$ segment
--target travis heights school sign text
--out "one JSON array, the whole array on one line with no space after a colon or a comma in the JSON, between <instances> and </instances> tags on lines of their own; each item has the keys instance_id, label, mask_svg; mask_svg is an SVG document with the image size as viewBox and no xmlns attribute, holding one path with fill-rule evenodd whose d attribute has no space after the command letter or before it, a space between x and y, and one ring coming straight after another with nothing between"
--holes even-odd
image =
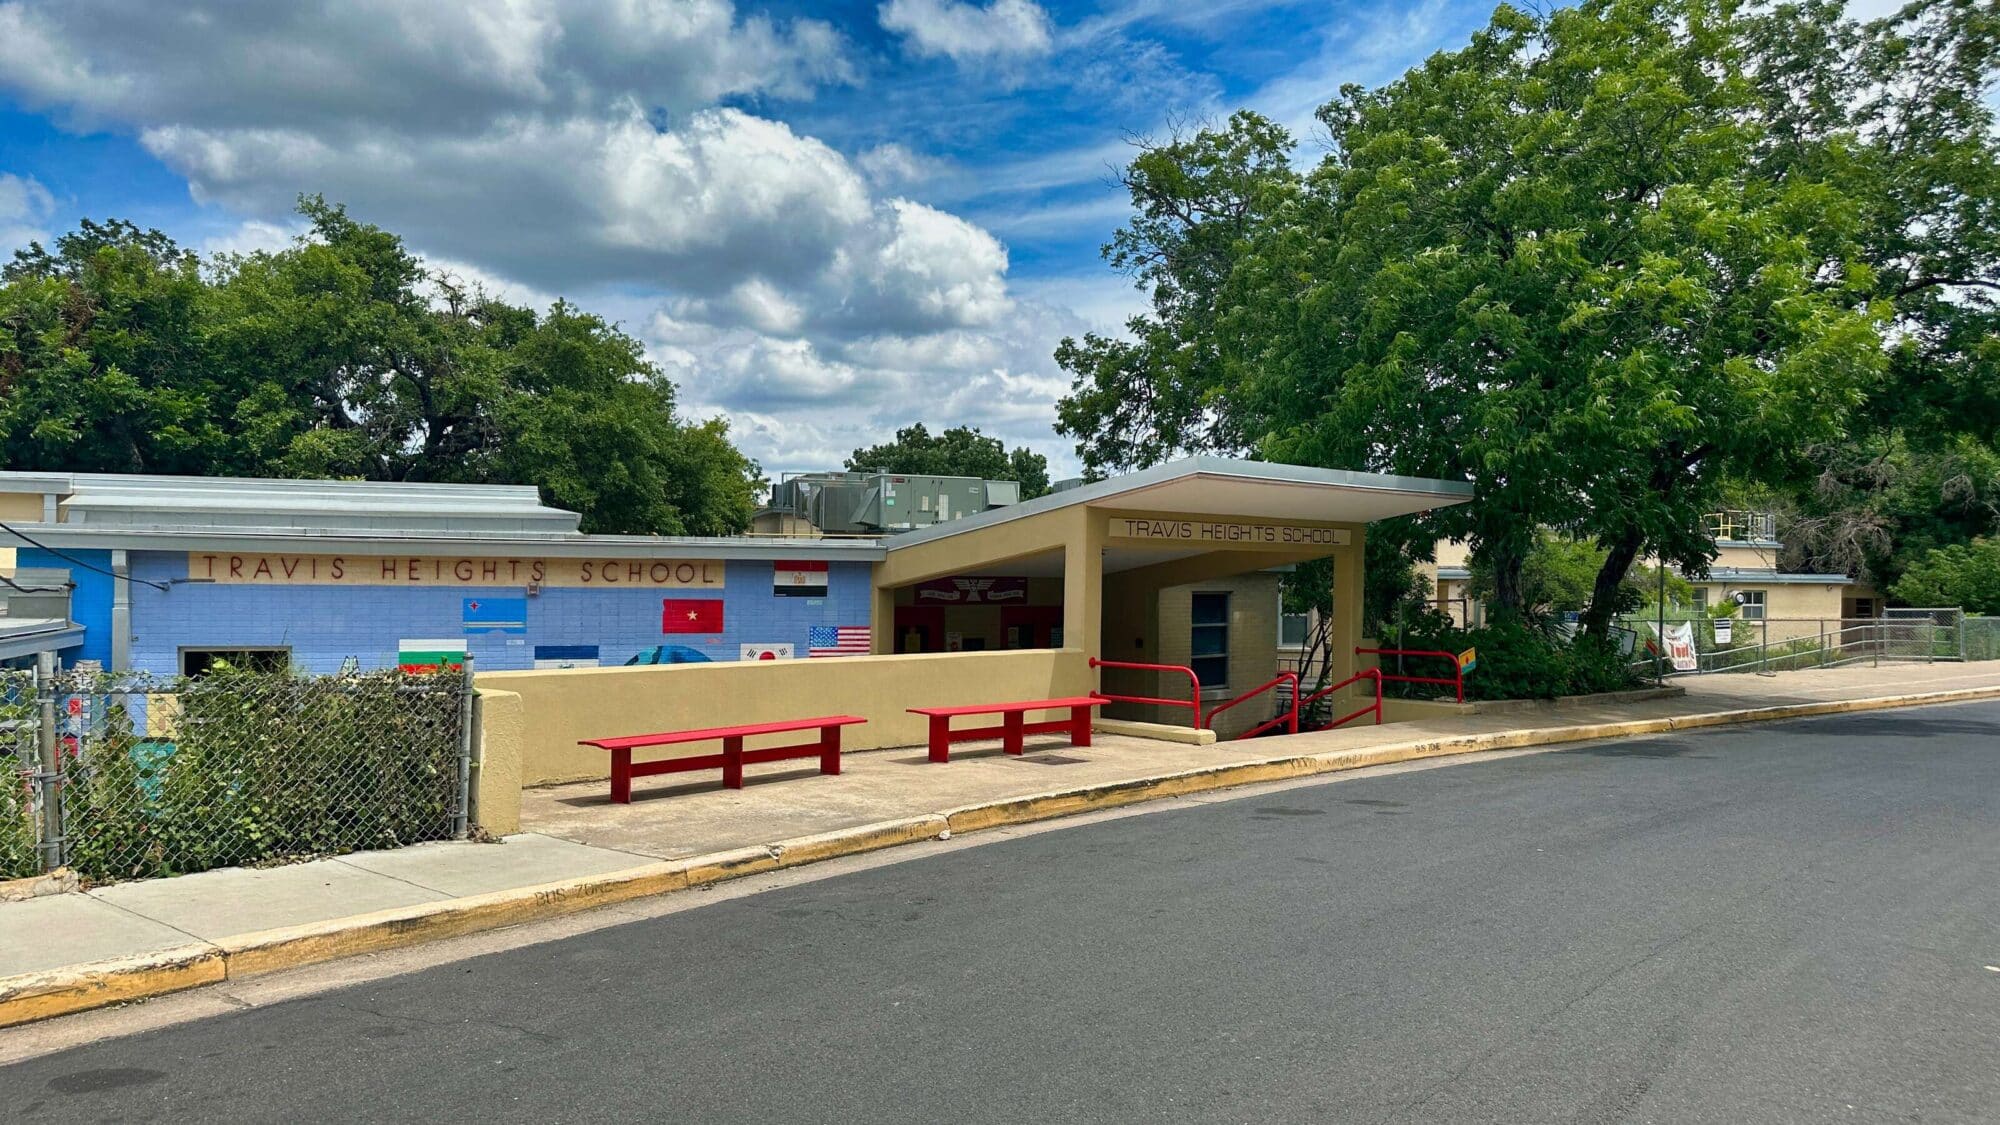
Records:
<instances>
[{"instance_id":1,"label":"travis heights school sign text","mask_svg":"<svg viewBox=\"0 0 2000 1125\"><path fill-rule=\"evenodd\" d=\"M1290 547L1331 547L1348 545L1352 539L1347 529L1311 526L1226 522L1200 519L1188 520L1111 517L1107 534L1113 539L1195 543L1209 545Z\"/></svg>"},{"instance_id":2,"label":"travis heights school sign text","mask_svg":"<svg viewBox=\"0 0 2000 1125\"><path fill-rule=\"evenodd\" d=\"M339 555L252 554L190 552L189 579L226 584L397 585L486 587L535 585L558 587L721 588L724 584L724 563L718 560L530 558Z\"/></svg>"}]
</instances>

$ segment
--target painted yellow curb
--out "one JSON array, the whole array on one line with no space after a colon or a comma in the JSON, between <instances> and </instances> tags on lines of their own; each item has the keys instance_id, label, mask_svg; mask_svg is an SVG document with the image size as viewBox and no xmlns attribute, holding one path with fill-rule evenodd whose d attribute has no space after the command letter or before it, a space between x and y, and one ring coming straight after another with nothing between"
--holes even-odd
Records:
<instances>
[{"instance_id":1,"label":"painted yellow curb","mask_svg":"<svg viewBox=\"0 0 2000 1125\"><path fill-rule=\"evenodd\" d=\"M774 845L779 865L785 867L798 866L844 856L858 854L935 838L949 829L947 817L934 814L837 830L790 839Z\"/></svg>"},{"instance_id":2,"label":"painted yellow curb","mask_svg":"<svg viewBox=\"0 0 2000 1125\"><path fill-rule=\"evenodd\" d=\"M228 937L217 941L230 978L244 977L564 915L611 904L686 889L689 870L684 862L651 864L622 871L397 908L366 914Z\"/></svg>"},{"instance_id":3,"label":"painted yellow curb","mask_svg":"<svg viewBox=\"0 0 2000 1125\"><path fill-rule=\"evenodd\" d=\"M843 829L750 847L579 878L231 937L214 942L0 979L0 1027L224 981L528 922L937 837L1057 818L1179 796L1430 758L1698 729L1715 726L2000 698L2000 686L1852 700L1835 700L1650 719L1489 732L1209 767L964 806L939 813Z\"/></svg>"},{"instance_id":4,"label":"painted yellow curb","mask_svg":"<svg viewBox=\"0 0 2000 1125\"><path fill-rule=\"evenodd\" d=\"M216 946L198 943L160 951L11 976L0 980L0 1028L220 982L226 977L225 956Z\"/></svg>"}]
</instances>

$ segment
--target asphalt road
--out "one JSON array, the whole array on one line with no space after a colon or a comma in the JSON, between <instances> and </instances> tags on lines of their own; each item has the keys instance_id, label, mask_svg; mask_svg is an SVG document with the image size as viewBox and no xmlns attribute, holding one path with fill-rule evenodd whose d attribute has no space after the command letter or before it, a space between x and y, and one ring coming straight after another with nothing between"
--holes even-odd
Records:
<instances>
[{"instance_id":1,"label":"asphalt road","mask_svg":"<svg viewBox=\"0 0 2000 1125\"><path fill-rule=\"evenodd\" d=\"M44 1057L0 1071L0 1115L26 1120L354 1120L836 1122L2000 1121L2000 833L2000 705L1973 705L1726 729L1327 784L1075 827L902 863Z\"/></svg>"}]
</instances>

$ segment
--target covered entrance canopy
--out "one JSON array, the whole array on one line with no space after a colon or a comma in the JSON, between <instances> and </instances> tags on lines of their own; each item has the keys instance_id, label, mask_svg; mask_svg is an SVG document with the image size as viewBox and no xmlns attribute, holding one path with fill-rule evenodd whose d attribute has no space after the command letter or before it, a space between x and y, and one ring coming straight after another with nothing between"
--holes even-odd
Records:
<instances>
[{"instance_id":1,"label":"covered entrance canopy","mask_svg":"<svg viewBox=\"0 0 2000 1125\"><path fill-rule=\"evenodd\" d=\"M1359 640L1365 524L1468 501L1474 489L1467 483L1198 456L892 537L874 574L873 652L897 652L897 591L934 583L989 576L1060 582L1060 632L1057 647L1080 650L1093 657L1125 658L1127 646L1121 636L1116 652L1106 652L1105 629L1143 618L1143 599L1161 589L1329 557L1334 560L1334 642L1336 678L1350 674Z\"/></svg>"}]
</instances>

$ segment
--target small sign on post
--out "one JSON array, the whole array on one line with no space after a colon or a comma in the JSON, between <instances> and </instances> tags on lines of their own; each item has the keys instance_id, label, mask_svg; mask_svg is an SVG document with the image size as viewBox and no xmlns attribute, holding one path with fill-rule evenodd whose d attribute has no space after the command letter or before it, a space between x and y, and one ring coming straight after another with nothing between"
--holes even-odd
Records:
<instances>
[{"instance_id":1,"label":"small sign on post","mask_svg":"<svg viewBox=\"0 0 2000 1125\"><path fill-rule=\"evenodd\" d=\"M1458 654L1457 661L1461 674L1474 670L1477 665L1477 652L1476 647L1471 647Z\"/></svg>"}]
</instances>

